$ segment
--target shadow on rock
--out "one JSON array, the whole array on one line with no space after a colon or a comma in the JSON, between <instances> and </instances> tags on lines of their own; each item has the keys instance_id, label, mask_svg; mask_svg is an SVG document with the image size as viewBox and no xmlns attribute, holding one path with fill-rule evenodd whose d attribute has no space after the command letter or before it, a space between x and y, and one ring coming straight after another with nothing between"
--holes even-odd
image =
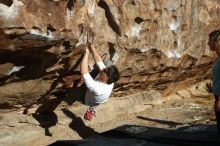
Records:
<instances>
[{"instance_id":1,"label":"shadow on rock","mask_svg":"<svg viewBox=\"0 0 220 146\"><path fill-rule=\"evenodd\" d=\"M58 121L57 116L54 112L41 112L33 114L33 117L39 122L41 127L45 129L45 135L48 136L52 136L52 135L49 130L50 127L55 126Z\"/></svg>"},{"instance_id":2,"label":"shadow on rock","mask_svg":"<svg viewBox=\"0 0 220 146\"><path fill-rule=\"evenodd\" d=\"M62 101L66 102L68 105L72 105L74 102L79 101L82 103L86 102L85 101L85 94L87 89L85 84L86 83L82 82L81 78L78 79L73 81L73 87L69 88L65 88L57 89L56 88L61 79L62 78L58 78L57 80L53 82L49 90L36 101L30 104L25 106L25 111L24 109L23 114L27 114L28 113L28 109L34 105L35 104L42 104L37 110L37 112L54 111L59 105ZM96 78L99 73L99 70L97 66L94 66L94 68L90 73L90 75L94 78ZM79 77L82 75L78 73L80 72L75 72L74 75ZM53 96L55 97L53 99L49 99ZM79 85L80 83L80 87Z\"/></svg>"},{"instance_id":3,"label":"shadow on rock","mask_svg":"<svg viewBox=\"0 0 220 146\"><path fill-rule=\"evenodd\" d=\"M73 113L67 109L62 109L63 113L67 116L72 119L72 121L69 125L70 128L78 133L80 137L85 138L89 136L96 135L98 134L95 130L85 125L83 121L80 117L78 117Z\"/></svg>"},{"instance_id":4,"label":"shadow on rock","mask_svg":"<svg viewBox=\"0 0 220 146\"><path fill-rule=\"evenodd\" d=\"M84 96L86 92L86 89L85 85L80 86L82 87L75 87L68 89L58 91L50 94L44 95L35 102L34 102L27 106L26 107L23 112L23 114L27 114L28 113L28 109L35 104L41 104L36 111L36 113L41 112L51 112L55 110L61 103L63 101L67 103L68 105L72 105L74 102L78 101L82 103L84 103ZM50 98L53 96L53 97L51 100Z\"/></svg>"},{"instance_id":5,"label":"shadow on rock","mask_svg":"<svg viewBox=\"0 0 220 146\"><path fill-rule=\"evenodd\" d=\"M57 108L62 101L62 99L54 98L55 99L51 99L47 101L45 101L42 105L41 104L35 112L36 113L53 112L56 108Z\"/></svg>"},{"instance_id":6,"label":"shadow on rock","mask_svg":"<svg viewBox=\"0 0 220 146\"><path fill-rule=\"evenodd\" d=\"M148 117L137 116L138 119L147 120L145 121L150 121L162 124L167 125L173 127L174 126L181 125L184 123L175 122L171 121L167 121L155 119L147 118Z\"/></svg>"}]
</instances>

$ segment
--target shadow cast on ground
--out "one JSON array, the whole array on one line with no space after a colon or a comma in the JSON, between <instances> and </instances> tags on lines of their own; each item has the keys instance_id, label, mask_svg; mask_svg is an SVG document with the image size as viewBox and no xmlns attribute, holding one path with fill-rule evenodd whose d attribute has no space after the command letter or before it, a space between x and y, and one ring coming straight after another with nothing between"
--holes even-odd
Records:
<instances>
[{"instance_id":1,"label":"shadow cast on ground","mask_svg":"<svg viewBox=\"0 0 220 146\"><path fill-rule=\"evenodd\" d=\"M48 136L52 136L52 135L49 130L50 127L55 126L58 121L57 116L54 112L45 112L41 113L36 113L32 115L40 124L41 127L45 129L45 135Z\"/></svg>"},{"instance_id":2,"label":"shadow cast on ground","mask_svg":"<svg viewBox=\"0 0 220 146\"><path fill-rule=\"evenodd\" d=\"M156 122L157 123L166 125L170 126L174 127L173 126L181 125L184 123L175 122L171 121L167 121L156 119L146 118L148 117L137 116L138 119L140 119L148 121Z\"/></svg>"},{"instance_id":3,"label":"shadow cast on ground","mask_svg":"<svg viewBox=\"0 0 220 146\"><path fill-rule=\"evenodd\" d=\"M63 113L67 116L72 119L72 121L69 125L70 128L78 133L80 137L85 138L89 137L87 136L97 135L98 133L93 129L85 125L83 121L80 117L78 117L73 113L67 109L62 109Z\"/></svg>"}]
</instances>

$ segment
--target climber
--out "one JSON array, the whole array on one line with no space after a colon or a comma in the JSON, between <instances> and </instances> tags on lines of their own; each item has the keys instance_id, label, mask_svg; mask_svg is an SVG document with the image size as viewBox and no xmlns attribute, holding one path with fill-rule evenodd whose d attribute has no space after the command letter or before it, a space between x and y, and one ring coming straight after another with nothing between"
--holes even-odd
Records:
<instances>
[{"instance_id":1,"label":"climber","mask_svg":"<svg viewBox=\"0 0 220 146\"><path fill-rule=\"evenodd\" d=\"M216 60L213 66L212 71L213 82L212 87L212 92L215 98L214 106L215 116L216 114L217 127L219 134L220 132L220 30L215 30L209 34L209 40L208 44L211 50L215 52L217 56Z\"/></svg>"},{"instance_id":2,"label":"climber","mask_svg":"<svg viewBox=\"0 0 220 146\"><path fill-rule=\"evenodd\" d=\"M114 84L119 78L119 72L117 68L113 65L109 67L106 67L101 57L98 53L94 46L90 45L89 46L89 50L87 46L80 66L82 76L86 85L87 89L85 97L85 104L89 106L90 108L86 113L84 116L85 119L90 120L91 120L92 117L88 117L88 116L92 116L94 115L94 111L91 112L92 107L98 106L98 105L107 101L113 89ZM88 59L90 51L91 51L94 61L95 59L96 64L99 69L99 74L95 81L91 76L89 72L88 63Z\"/></svg>"}]
</instances>

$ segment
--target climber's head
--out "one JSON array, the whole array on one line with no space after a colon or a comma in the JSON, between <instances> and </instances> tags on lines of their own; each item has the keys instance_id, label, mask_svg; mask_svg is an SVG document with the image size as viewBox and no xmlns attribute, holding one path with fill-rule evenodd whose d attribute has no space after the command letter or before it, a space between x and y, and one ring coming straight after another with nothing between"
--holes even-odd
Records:
<instances>
[{"instance_id":1,"label":"climber's head","mask_svg":"<svg viewBox=\"0 0 220 146\"><path fill-rule=\"evenodd\" d=\"M117 67L112 65L112 66L109 67L100 72L99 76L99 80L108 84L110 84L114 83L119 80L120 75L118 70Z\"/></svg>"}]
</instances>

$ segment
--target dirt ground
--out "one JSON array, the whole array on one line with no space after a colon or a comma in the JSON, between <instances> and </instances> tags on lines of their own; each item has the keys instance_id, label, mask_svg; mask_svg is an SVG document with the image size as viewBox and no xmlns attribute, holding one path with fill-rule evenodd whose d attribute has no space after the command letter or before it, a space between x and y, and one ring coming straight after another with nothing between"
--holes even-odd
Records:
<instances>
[{"instance_id":1,"label":"dirt ground","mask_svg":"<svg viewBox=\"0 0 220 146\"><path fill-rule=\"evenodd\" d=\"M215 124L215 116L213 110L213 103L214 101L210 98L184 98L186 99L171 100L161 103L163 104L157 105L145 105L150 107L141 112L134 113L132 114L122 113L112 120L108 121L104 123L96 123L90 124L89 122L88 126L92 128L95 131L99 133L107 131L123 125L138 125L150 127L154 128L171 129L176 129L180 127L201 124ZM108 117L105 118L108 119Z\"/></svg>"},{"instance_id":2,"label":"dirt ground","mask_svg":"<svg viewBox=\"0 0 220 146\"><path fill-rule=\"evenodd\" d=\"M214 102L212 97L200 97L195 98L191 98L171 99L166 101L161 104L157 105L143 105L139 107L143 109L143 106L147 106L146 110L140 112L130 113L121 113L117 115L117 116L110 120L108 116L102 118L107 119L103 122L85 122L81 117L77 117L72 109L75 107L70 106L63 109L64 115L57 113L58 119L58 123L50 126L49 131L50 129L51 136L46 136L45 133L44 127L39 125L39 123L30 115L25 116L18 114L14 125L10 124L10 120L4 122L4 115L1 115L0 122L0 128L2 129L0 133L0 145L30 145L34 146L47 145L52 143L58 140L77 140L92 135L107 131L123 125L127 125L128 124L145 126L150 127L156 127L166 129L175 129L184 126L200 124L215 124L215 118L213 110L213 102ZM12 115L19 111L15 111L10 114ZM18 120L20 117L20 121ZM6 117L10 118L9 116Z\"/></svg>"},{"instance_id":3,"label":"dirt ground","mask_svg":"<svg viewBox=\"0 0 220 146\"><path fill-rule=\"evenodd\" d=\"M163 104L157 105L153 105L144 111L132 114L128 114L124 113L119 116L117 116L117 118L106 123L104 123L94 124L90 126L92 127L99 132L102 132L122 125L129 124L139 125L151 127L156 127L170 129L175 129L182 126L198 124L210 124L215 123L215 117L213 109L213 100L208 98L204 99L199 98L195 98L193 99L171 100L161 103Z\"/></svg>"}]
</instances>

